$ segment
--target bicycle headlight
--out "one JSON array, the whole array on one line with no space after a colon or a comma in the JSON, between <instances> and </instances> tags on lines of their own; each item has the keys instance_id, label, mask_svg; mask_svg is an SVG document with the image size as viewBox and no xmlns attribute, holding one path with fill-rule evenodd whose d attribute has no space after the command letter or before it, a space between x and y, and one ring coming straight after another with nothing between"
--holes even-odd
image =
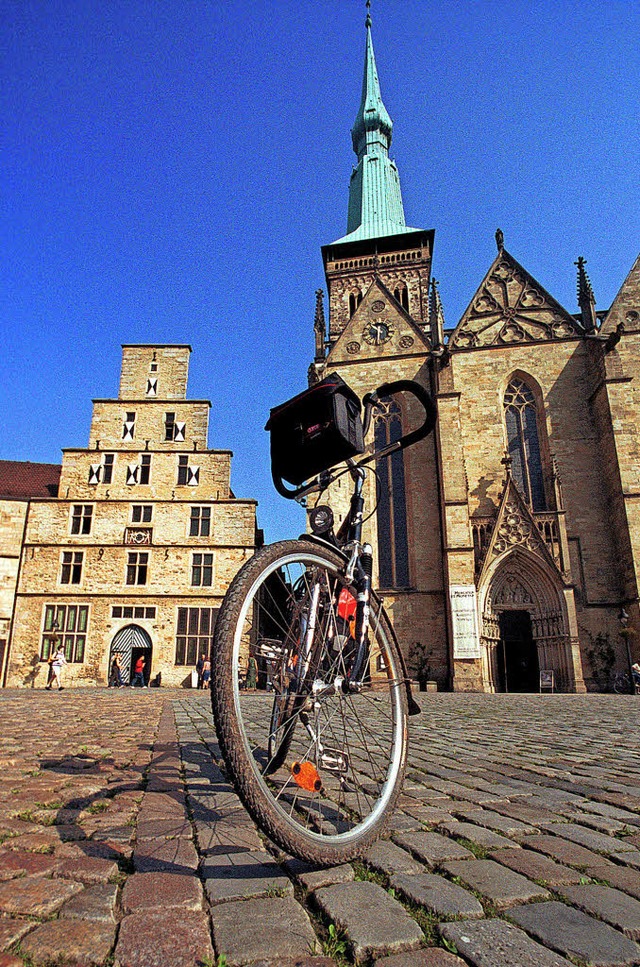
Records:
<instances>
[{"instance_id":1,"label":"bicycle headlight","mask_svg":"<svg viewBox=\"0 0 640 967\"><path fill-rule=\"evenodd\" d=\"M332 529L334 521L333 513L330 507L325 505L320 505L309 511L309 521L312 532L319 535L326 533Z\"/></svg>"}]
</instances>

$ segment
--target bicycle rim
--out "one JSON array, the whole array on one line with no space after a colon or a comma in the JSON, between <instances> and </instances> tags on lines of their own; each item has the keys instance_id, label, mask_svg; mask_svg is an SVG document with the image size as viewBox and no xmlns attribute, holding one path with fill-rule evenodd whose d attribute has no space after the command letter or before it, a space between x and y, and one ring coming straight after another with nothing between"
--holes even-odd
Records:
<instances>
[{"instance_id":1,"label":"bicycle rim","mask_svg":"<svg viewBox=\"0 0 640 967\"><path fill-rule=\"evenodd\" d=\"M372 603L369 637L369 654L364 686L352 693L341 684L348 678L354 651L347 614L352 594L341 575L338 558L323 550L287 541L288 552L267 547L262 566L247 567L226 634L232 634L232 668L243 665L251 652L277 692L242 693L234 676L228 722L219 714L216 720L223 732L222 749L232 753L229 759L241 797L256 820L280 846L297 855L320 862L338 861L357 854L379 835L397 798L406 760L406 696L398 650L379 602Z\"/></svg>"}]
</instances>

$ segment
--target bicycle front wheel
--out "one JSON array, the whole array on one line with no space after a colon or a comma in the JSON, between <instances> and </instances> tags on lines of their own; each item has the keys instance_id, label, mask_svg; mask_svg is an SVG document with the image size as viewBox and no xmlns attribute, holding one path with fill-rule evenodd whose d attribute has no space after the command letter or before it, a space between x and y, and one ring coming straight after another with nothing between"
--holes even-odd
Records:
<instances>
[{"instance_id":1,"label":"bicycle front wheel","mask_svg":"<svg viewBox=\"0 0 640 967\"><path fill-rule=\"evenodd\" d=\"M239 572L228 591L218 617L214 642L212 703L220 745L234 786L253 819L279 846L302 859L321 864L341 863L362 853L384 830L400 791L407 756L407 701L402 664L392 629L377 598L371 604L367 662L360 687L352 692L346 685L355 653L350 620L355 593L342 572L344 561L339 554L303 541L282 542L261 549ZM256 659L263 682L273 690L241 693L235 670L245 665L250 654Z\"/></svg>"}]
</instances>

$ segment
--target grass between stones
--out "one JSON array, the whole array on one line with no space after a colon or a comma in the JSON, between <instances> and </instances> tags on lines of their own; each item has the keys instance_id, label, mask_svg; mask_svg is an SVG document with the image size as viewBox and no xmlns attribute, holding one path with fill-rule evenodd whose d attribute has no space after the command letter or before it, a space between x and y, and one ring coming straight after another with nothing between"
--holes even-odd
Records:
<instances>
[{"instance_id":1,"label":"grass between stones","mask_svg":"<svg viewBox=\"0 0 640 967\"><path fill-rule=\"evenodd\" d=\"M460 845L467 849L478 859L487 859L490 851L486 848L464 837L456 836L451 836L452 839Z\"/></svg>"},{"instance_id":2,"label":"grass between stones","mask_svg":"<svg viewBox=\"0 0 640 967\"><path fill-rule=\"evenodd\" d=\"M63 955L53 958L48 958L44 961L38 960L37 964L29 954L23 948L19 941L13 947L11 952L16 956L22 959L25 967L72 967L76 962ZM113 963L113 957L111 954L108 959L104 962L103 967L112 967Z\"/></svg>"}]
</instances>

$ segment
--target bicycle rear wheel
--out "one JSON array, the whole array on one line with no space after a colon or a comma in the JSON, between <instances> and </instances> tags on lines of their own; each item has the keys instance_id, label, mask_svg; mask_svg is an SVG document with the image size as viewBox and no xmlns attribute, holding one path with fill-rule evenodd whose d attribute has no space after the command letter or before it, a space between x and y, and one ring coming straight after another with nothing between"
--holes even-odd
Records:
<instances>
[{"instance_id":1,"label":"bicycle rear wheel","mask_svg":"<svg viewBox=\"0 0 640 967\"><path fill-rule=\"evenodd\" d=\"M228 591L218 617L214 642L212 703L220 745L234 786L254 820L280 847L303 859L320 864L339 863L358 855L381 834L397 800L405 769L407 749L407 701L402 664L393 633L379 600L371 601L368 664L362 687L354 693L342 686L355 653L344 603L354 597L341 571L344 561L339 554L304 540L283 542L261 549L239 572ZM251 653L276 691L251 694L239 690L235 669L246 662Z\"/></svg>"}]
</instances>

